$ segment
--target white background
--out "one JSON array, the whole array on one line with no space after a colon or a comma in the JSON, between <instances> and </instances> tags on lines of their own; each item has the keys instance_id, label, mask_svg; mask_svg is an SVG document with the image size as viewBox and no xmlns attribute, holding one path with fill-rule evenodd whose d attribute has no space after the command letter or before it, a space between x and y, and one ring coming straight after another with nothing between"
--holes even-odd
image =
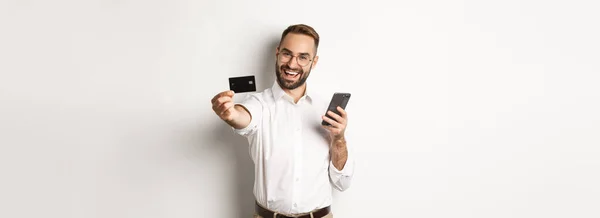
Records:
<instances>
[{"instance_id":1,"label":"white background","mask_svg":"<svg viewBox=\"0 0 600 218\"><path fill-rule=\"evenodd\" d=\"M81 1L1 0L0 11L0 217L172 218L211 217L251 217L253 173L245 139L235 135L211 110L210 100L214 94L228 89L227 77L256 75L259 91L272 85L274 77L274 51L282 30L294 23L308 23L321 34L320 61L308 82L325 89L353 92L348 108L349 117L348 136L357 153L357 166L353 185L345 192L336 192L333 207L335 217L489 217L600 217L600 63L600 7L596 1L545 1L537 0L479 1L257 1L111 0Z\"/></svg>"}]
</instances>

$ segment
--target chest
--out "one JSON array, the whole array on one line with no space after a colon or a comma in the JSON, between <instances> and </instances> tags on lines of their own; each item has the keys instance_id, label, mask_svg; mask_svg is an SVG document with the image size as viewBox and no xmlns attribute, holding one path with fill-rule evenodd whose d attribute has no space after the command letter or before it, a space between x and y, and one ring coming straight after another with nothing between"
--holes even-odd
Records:
<instances>
[{"instance_id":1,"label":"chest","mask_svg":"<svg viewBox=\"0 0 600 218\"><path fill-rule=\"evenodd\" d=\"M299 153L311 156L319 156L328 155L329 149L329 132L321 126L322 119L321 116L325 113L326 107L320 104L315 103L301 102L297 104L285 101L278 101L271 104L266 108L263 114L263 126L270 134L267 139L269 142L266 149L270 150L272 154L283 157L292 155L293 156Z\"/></svg>"}]
</instances>

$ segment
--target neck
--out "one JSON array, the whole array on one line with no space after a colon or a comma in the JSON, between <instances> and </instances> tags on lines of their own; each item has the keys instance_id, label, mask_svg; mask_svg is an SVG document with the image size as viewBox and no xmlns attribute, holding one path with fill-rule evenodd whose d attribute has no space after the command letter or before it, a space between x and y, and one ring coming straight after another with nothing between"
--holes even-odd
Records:
<instances>
[{"instance_id":1,"label":"neck","mask_svg":"<svg viewBox=\"0 0 600 218\"><path fill-rule=\"evenodd\" d=\"M292 90L287 89L283 89L285 93L286 93L293 98L295 103L297 103L301 97L305 94L306 88L306 83L303 84L297 88Z\"/></svg>"}]
</instances>

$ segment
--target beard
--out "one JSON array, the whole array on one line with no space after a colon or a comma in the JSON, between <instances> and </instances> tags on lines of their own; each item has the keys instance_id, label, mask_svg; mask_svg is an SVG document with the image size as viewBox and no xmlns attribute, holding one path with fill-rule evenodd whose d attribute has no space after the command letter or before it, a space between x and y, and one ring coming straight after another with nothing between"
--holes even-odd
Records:
<instances>
[{"instance_id":1,"label":"beard","mask_svg":"<svg viewBox=\"0 0 600 218\"><path fill-rule=\"evenodd\" d=\"M305 73L303 69L301 68L294 69L290 68L286 65L285 64L280 67L277 67L277 62L276 65L276 73L277 81L281 87L290 90L296 89L305 83L310 73L310 68L309 66L309 71ZM298 78L294 81L286 80L284 77L286 73L284 71L289 70L294 71L299 73Z\"/></svg>"}]
</instances>

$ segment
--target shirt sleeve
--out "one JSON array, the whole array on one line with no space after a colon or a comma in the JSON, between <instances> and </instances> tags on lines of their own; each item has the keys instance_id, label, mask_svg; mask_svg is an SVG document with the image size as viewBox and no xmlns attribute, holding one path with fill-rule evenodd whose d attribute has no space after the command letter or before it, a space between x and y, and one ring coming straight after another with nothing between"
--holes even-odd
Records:
<instances>
[{"instance_id":1,"label":"shirt sleeve","mask_svg":"<svg viewBox=\"0 0 600 218\"><path fill-rule=\"evenodd\" d=\"M259 99L254 95L247 95L241 102L236 104L241 106L245 108L249 112L251 116L251 120L248 126L244 127L245 128L238 129L231 127L235 133L246 137L254 134L257 132L260 122L262 119L262 105Z\"/></svg>"},{"instance_id":2,"label":"shirt sleeve","mask_svg":"<svg viewBox=\"0 0 600 218\"><path fill-rule=\"evenodd\" d=\"M340 191L344 191L350 187L354 171L355 164L354 155L349 146L348 149L348 156L345 164L342 170L339 170L334 166L332 161L330 159L329 166L329 174L331 182L336 189Z\"/></svg>"}]
</instances>

